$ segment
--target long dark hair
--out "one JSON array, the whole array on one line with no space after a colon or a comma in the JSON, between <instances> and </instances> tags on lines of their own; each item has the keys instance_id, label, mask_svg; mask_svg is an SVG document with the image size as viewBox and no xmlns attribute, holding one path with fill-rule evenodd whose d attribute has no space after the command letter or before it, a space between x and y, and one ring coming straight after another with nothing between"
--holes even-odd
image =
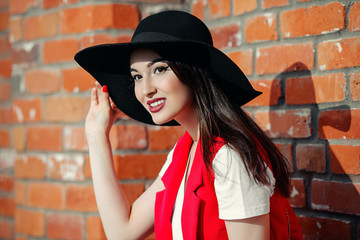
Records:
<instances>
[{"instance_id":1,"label":"long dark hair","mask_svg":"<svg viewBox=\"0 0 360 240\"><path fill-rule=\"evenodd\" d=\"M276 180L276 189L283 195L288 197L290 193L290 172L288 162L271 140L245 112L236 104L217 86L216 77L211 70L182 62L170 60L168 64L180 80L190 88L194 97L194 102L199 119L200 139L205 164L207 168L212 170L211 158L212 152L211 146L214 146L216 136L220 137L240 155L245 164L247 172L253 176L256 182L263 184L268 184L268 179L266 173L266 158L268 158L272 167L273 173Z\"/></svg>"}]
</instances>

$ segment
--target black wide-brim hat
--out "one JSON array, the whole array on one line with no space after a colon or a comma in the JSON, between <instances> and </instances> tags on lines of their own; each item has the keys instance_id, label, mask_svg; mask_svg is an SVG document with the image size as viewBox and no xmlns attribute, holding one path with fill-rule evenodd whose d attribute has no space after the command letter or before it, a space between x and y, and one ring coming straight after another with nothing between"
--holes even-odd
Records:
<instances>
[{"instance_id":1,"label":"black wide-brim hat","mask_svg":"<svg viewBox=\"0 0 360 240\"><path fill-rule=\"evenodd\" d=\"M106 44L89 47L78 52L75 56L75 61L88 72L102 85L107 85L110 96L118 108L127 115L134 119L147 124L155 125L150 114L135 97L134 88L134 84L131 79L129 61L132 50L140 48L147 48L157 50L178 61L184 61L202 67L210 69L216 76L218 84L231 100L241 106L262 93L254 90L246 77L237 65L228 57L222 52L214 47L210 31L202 21L194 16L188 13L180 11L165 11L147 17L140 22L136 29L130 42L124 43ZM163 125L179 125L173 120Z\"/></svg>"}]
</instances>

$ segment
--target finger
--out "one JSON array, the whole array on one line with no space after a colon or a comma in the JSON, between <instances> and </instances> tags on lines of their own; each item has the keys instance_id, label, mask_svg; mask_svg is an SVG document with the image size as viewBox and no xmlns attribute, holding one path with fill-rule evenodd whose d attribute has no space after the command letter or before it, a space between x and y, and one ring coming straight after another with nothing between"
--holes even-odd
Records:
<instances>
[{"instance_id":1,"label":"finger","mask_svg":"<svg viewBox=\"0 0 360 240\"><path fill-rule=\"evenodd\" d=\"M110 106L109 98L109 94L107 88L107 87L108 86L104 85L101 90L101 92L99 96L99 100L100 104L103 104L107 106Z\"/></svg>"},{"instance_id":2,"label":"finger","mask_svg":"<svg viewBox=\"0 0 360 240\"><path fill-rule=\"evenodd\" d=\"M91 106L95 106L98 105L98 98L97 91L96 87L93 87L91 90L91 98L90 102Z\"/></svg>"},{"instance_id":3,"label":"finger","mask_svg":"<svg viewBox=\"0 0 360 240\"><path fill-rule=\"evenodd\" d=\"M109 98L110 102L111 108L115 110L118 109L116 105L113 101L111 97Z\"/></svg>"}]
</instances>

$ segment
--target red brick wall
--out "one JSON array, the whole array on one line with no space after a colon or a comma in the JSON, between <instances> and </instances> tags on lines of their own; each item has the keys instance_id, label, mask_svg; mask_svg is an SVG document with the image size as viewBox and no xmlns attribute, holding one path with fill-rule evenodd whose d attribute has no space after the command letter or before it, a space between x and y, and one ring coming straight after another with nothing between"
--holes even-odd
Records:
<instances>
[{"instance_id":1,"label":"red brick wall","mask_svg":"<svg viewBox=\"0 0 360 240\"><path fill-rule=\"evenodd\" d=\"M345 0L193 0L130 0L126 1L54 0L0 0L0 235L0 239L105 239L98 214L91 183L91 174L83 125L89 104L89 90L95 81L72 60L78 50L91 45L108 42L128 41L140 18L163 9L181 9L192 12L207 22L214 36L215 45L225 51L243 70L257 89L263 91L263 95L246 106L246 111L251 114L289 159L293 174L293 192L290 200L298 215L305 239L358 239L360 232L360 62L360 2ZM111 132L116 171L131 201L141 194L156 176L169 150L184 130L177 128L163 128L142 126L124 116Z\"/></svg>"}]
</instances>

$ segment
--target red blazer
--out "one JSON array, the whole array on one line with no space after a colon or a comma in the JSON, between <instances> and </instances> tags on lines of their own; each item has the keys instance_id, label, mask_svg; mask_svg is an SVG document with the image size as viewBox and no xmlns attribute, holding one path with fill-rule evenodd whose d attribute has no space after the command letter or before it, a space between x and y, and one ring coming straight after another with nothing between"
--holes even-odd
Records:
<instances>
[{"instance_id":1,"label":"red blazer","mask_svg":"<svg viewBox=\"0 0 360 240\"><path fill-rule=\"evenodd\" d=\"M209 174L204 163L200 148L201 144L198 144L194 158L194 160L187 183L185 193L181 220L184 240L219 240L228 239L227 233L224 220L219 219L218 205L214 187L214 174ZM186 132L179 140L174 150L172 161L162 179L166 189L157 193L155 205L155 238L158 240L172 240L172 235L171 218L174 205L178 190L185 172L188 156L192 142L190 135ZM287 199L282 197L276 190L270 200L270 217L271 239L302 239L301 231L295 215ZM215 154L225 143L220 143L214 146Z\"/></svg>"}]
</instances>

